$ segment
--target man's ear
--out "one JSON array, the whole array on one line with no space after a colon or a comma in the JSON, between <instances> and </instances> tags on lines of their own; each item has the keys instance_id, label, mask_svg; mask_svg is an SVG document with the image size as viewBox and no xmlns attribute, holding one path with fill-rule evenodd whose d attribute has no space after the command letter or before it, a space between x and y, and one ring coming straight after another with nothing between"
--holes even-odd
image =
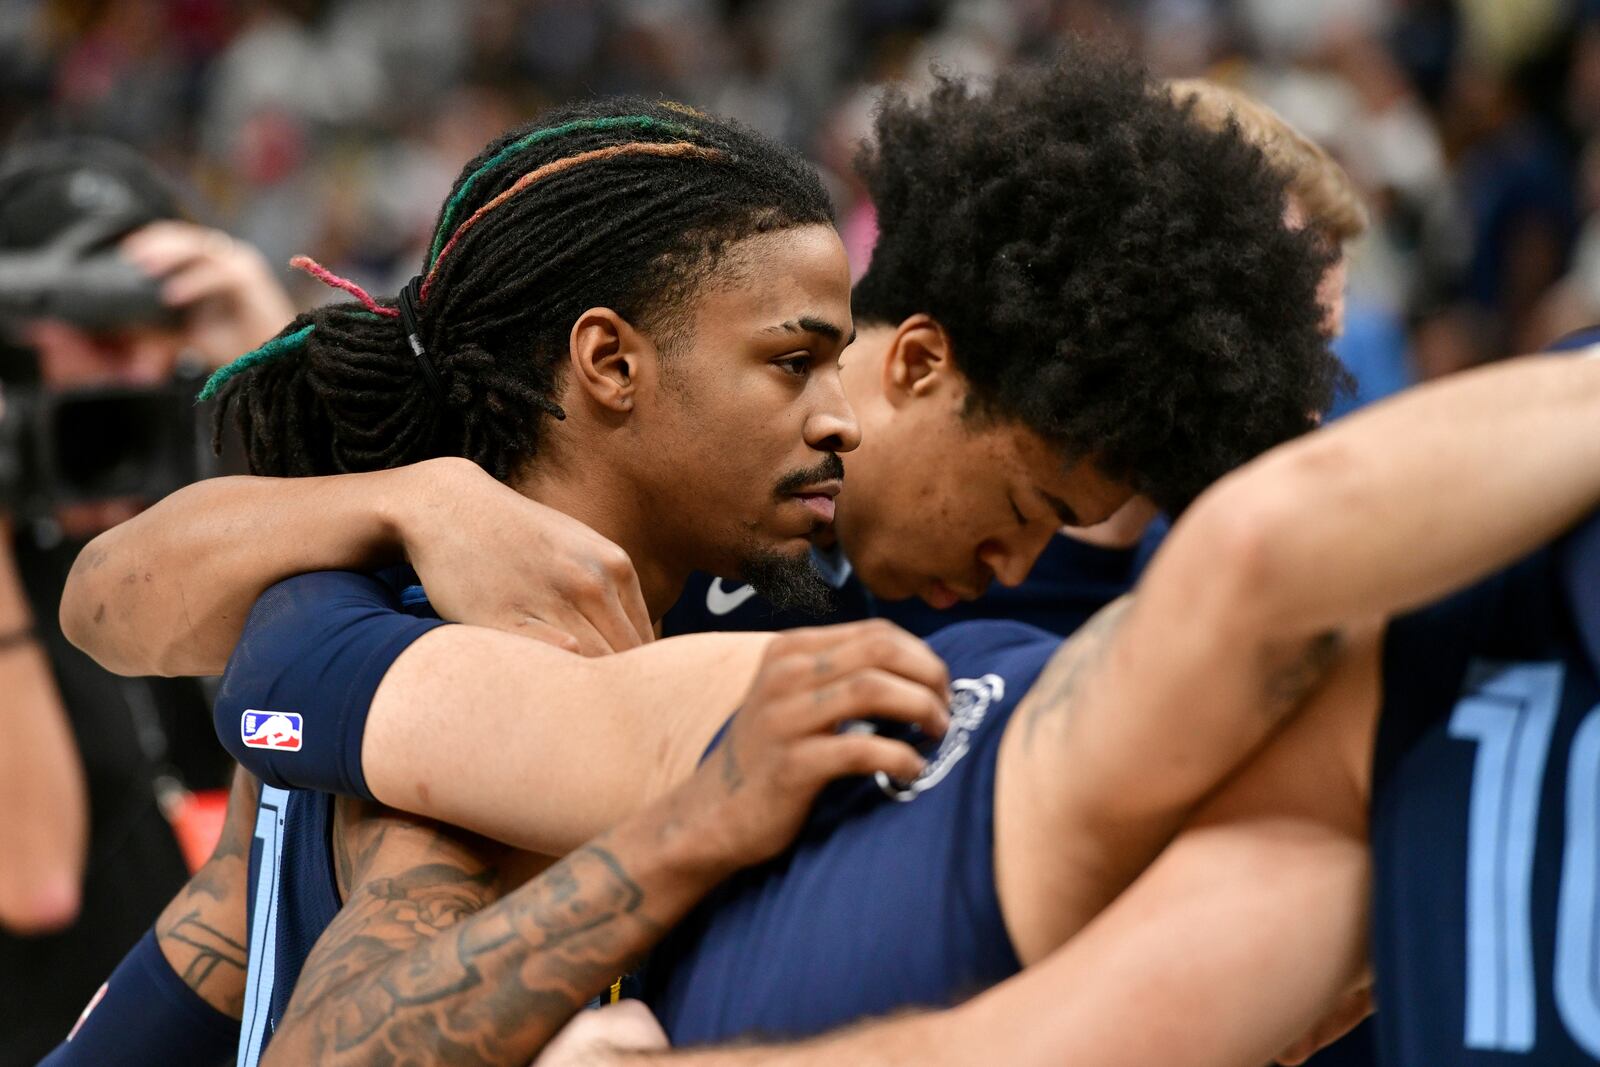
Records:
<instances>
[{"instance_id":1,"label":"man's ear","mask_svg":"<svg viewBox=\"0 0 1600 1067\"><path fill-rule=\"evenodd\" d=\"M572 385L579 394L603 409L620 414L632 410L641 383L654 375L656 351L653 344L612 308L596 307L584 311L573 324L569 339L569 356L572 367Z\"/></svg>"},{"instance_id":2,"label":"man's ear","mask_svg":"<svg viewBox=\"0 0 1600 1067\"><path fill-rule=\"evenodd\" d=\"M883 389L891 403L898 404L912 398L926 396L956 383L959 373L953 361L949 336L942 326L928 314L917 313L902 321L897 328L888 350L883 369Z\"/></svg>"}]
</instances>

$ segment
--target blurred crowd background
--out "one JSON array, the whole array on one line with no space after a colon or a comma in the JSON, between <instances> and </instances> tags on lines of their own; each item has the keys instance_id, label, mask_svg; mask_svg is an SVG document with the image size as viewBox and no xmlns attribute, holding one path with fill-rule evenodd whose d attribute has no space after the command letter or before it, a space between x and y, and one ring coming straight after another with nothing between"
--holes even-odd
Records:
<instances>
[{"instance_id":1,"label":"blurred crowd background","mask_svg":"<svg viewBox=\"0 0 1600 1067\"><path fill-rule=\"evenodd\" d=\"M142 272L189 278L185 299L163 290L167 305L214 303L215 316L189 315L183 336L136 332L100 337L55 327L27 335L46 386L157 382L183 353L213 367L262 342L300 306L340 296L287 266L301 252L385 297L418 269L438 208L462 165L490 140L555 101L610 92L660 94L743 121L805 150L828 181L855 270L866 267L876 229L852 165L886 85L925 86L937 70L980 76L1020 59L1046 56L1069 34L1106 39L1141 56L1158 77L1209 77L1262 99L1341 160L1366 200L1373 224L1350 253L1346 331L1336 344L1361 387L1347 407L1444 373L1538 347L1600 318L1600 0L0 0L0 147L85 133L126 143L178 179L188 215L247 244L198 227L152 228L144 242L119 246ZM89 994L186 874L169 822L194 863L221 813L189 802L226 775L197 682L116 678L70 647L53 622L66 572L87 538L133 512L124 501L14 509L15 471L0 461L0 652L0 689L11 694L8 743L0 748L0 808L25 814L0 825L0 1002L14 1009L0 1033L0 1065L32 1063L58 1040ZM95 414L58 432L59 444L124 460L140 434ZM43 905L19 906L28 863L72 872ZM0 460L27 421L10 363L0 359L9 413L0 417ZM37 222L32 204L0 196L0 231ZM168 390L189 413L194 380Z\"/></svg>"},{"instance_id":2,"label":"blurred crowd background","mask_svg":"<svg viewBox=\"0 0 1600 1067\"><path fill-rule=\"evenodd\" d=\"M737 118L804 148L828 175L858 268L871 246L872 218L850 166L884 84L927 80L931 68L981 74L1017 58L1045 53L1065 33L1111 38L1140 54L1159 76L1204 75L1245 88L1277 109L1344 162L1371 204L1375 226L1351 255L1351 313L1343 350L1369 394L1529 348L1600 317L1600 4L1597 0L409 0L0 0L0 136L100 133L134 145L190 184L202 218L260 246L302 302L325 298L308 279L288 277L287 258L303 251L380 292L392 292L415 270L436 209L460 165L489 139L551 101L600 92L658 93Z\"/></svg>"}]
</instances>

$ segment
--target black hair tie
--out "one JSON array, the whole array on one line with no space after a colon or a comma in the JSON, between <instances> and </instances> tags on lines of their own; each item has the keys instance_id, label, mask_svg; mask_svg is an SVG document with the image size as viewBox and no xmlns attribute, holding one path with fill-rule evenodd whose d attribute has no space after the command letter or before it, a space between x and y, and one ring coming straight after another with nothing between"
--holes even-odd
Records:
<instances>
[{"instance_id":1,"label":"black hair tie","mask_svg":"<svg viewBox=\"0 0 1600 1067\"><path fill-rule=\"evenodd\" d=\"M411 349L430 389L438 401L444 403L445 395L441 382L421 340L415 308L423 278L418 275L413 277L401 291L397 302L402 325Z\"/></svg>"}]
</instances>

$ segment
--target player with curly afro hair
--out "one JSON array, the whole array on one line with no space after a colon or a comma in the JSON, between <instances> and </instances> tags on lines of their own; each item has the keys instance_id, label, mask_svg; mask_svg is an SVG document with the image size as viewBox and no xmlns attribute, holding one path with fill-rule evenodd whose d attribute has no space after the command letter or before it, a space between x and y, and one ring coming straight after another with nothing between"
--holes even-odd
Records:
<instances>
[{"instance_id":1,"label":"player with curly afro hair","mask_svg":"<svg viewBox=\"0 0 1600 1067\"><path fill-rule=\"evenodd\" d=\"M1096 524L1136 493L1175 514L1211 482L1246 460L1311 428L1342 383L1343 369L1330 351L1316 289L1333 252L1316 230L1286 227L1284 177L1233 127L1207 128L1133 63L1103 50L1076 44L1048 65L1013 68L986 85L943 76L924 100L893 92L878 111L875 141L860 159L880 227L872 262L852 293L859 338L845 358L844 383L864 432L835 515L837 535L859 578L881 599L919 596L937 609L980 595L992 576L1011 586L1022 581L1059 526Z\"/></svg>"},{"instance_id":2,"label":"player with curly afro hair","mask_svg":"<svg viewBox=\"0 0 1600 1067\"><path fill-rule=\"evenodd\" d=\"M1340 387L1343 371L1329 349L1317 284L1336 257L1322 227L1288 225L1284 173L1231 123L1207 121L1125 57L1080 42L1048 64L1013 67L985 84L945 76L924 99L890 94L860 163L878 215L878 246L852 297L858 338L845 355L839 378L862 432L834 511L833 544L817 552L841 620L883 610L919 631L970 613L1014 615L1065 633L1132 580L1130 561L1085 583L1078 549L1055 531L1100 522L1134 498L1176 514L1207 484L1251 457L1310 428ZM417 293L419 340L436 360L445 402L439 405L393 321L350 305L328 312L290 356L241 369L222 392L246 423L258 472L297 475L388 468L434 455L464 455L503 479L538 453L543 470L561 469L569 457L546 454L562 436L554 390L564 374L563 332L577 313L569 259L547 253L579 244L604 267L588 272L632 315L662 275L638 269L641 231L667 246L690 203L746 217L713 183L654 189L655 200L636 202L635 179L595 186L605 168L649 166L717 177L705 161L620 158L563 172L439 251L434 287ZM185 666L221 665L249 603L272 582L299 571L372 554L351 523L324 525L295 487L253 483L247 528L259 528L263 510L279 524L222 569L233 585L210 590L214 620L201 658L191 628L183 629ZM662 621L662 632L780 628L817 618L819 582L760 575L749 557L739 575L770 590L781 584L793 611L699 573ZM116 661L128 669L160 667L159 649L186 609L174 598L144 600L114 629L87 622L104 602L123 604L124 591L84 581L62 608L97 652L117 633ZM178 570L220 550L201 534L234 504L196 489L120 536L121 548ZM463 205L459 224L528 167L641 136L634 128L577 133L531 146ZM634 235L623 241L569 226L559 203L533 257L516 227L542 222L547 199L558 196L615 196L597 217ZM383 519L429 503L366 483L347 492ZM993 581L1018 586L1048 549L1037 583L949 612L913 614L978 598ZM539 359L503 365L476 354L515 347L536 337ZM814 339L798 334L788 352L798 372L815 354ZM650 106L651 121L705 125L702 120ZM729 460L737 454L700 432L696 445ZM461 281L490 301L450 295ZM826 212L801 195L808 219ZM670 340L694 345L679 322Z\"/></svg>"}]
</instances>

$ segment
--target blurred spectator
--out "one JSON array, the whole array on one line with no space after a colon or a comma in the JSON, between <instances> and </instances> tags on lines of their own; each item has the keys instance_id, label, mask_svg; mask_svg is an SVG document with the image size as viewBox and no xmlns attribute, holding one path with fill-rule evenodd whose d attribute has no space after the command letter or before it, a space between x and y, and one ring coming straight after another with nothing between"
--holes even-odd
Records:
<instances>
[{"instance_id":1,"label":"blurred spectator","mask_svg":"<svg viewBox=\"0 0 1600 1067\"><path fill-rule=\"evenodd\" d=\"M980 75L1049 50L1065 34L1099 35L1141 52L1159 77L1208 77L1239 87L1280 113L1344 165L1372 216L1367 233L1348 247L1348 300L1340 352L1362 383L1358 400L1536 346L1600 317L1600 0L1100 0L369 0L0 0L0 137L89 133L117 137L204 193L238 243L194 226L154 227L124 247L127 258L168 279L169 298L192 306L183 338L126 335L115 344L40 322L18 337L44 358L0 353L0 378L24 369L58 387L85 380L153 381L166 376L178 347L216 362L270 334L291 309L273 279L307 301L329 297L283 275L289 255L303 251L378 292L392 292L418 268L444 191L476 147L548 102L598 92L660 93L736 117L810 151L830 183L854 271L864 270L876 234L873 209L852 165L882 86L901 81L917 92L934 64ZM147 698L103 679L94 693L57 695L44 655L62 680L72 653L54 643L52 592L76 536L115 516L115 507L15 523L10 537L23 565L0 559L0 686L40 711L12 745L38 754L21 775L0 774L0 801L18 798L66 760L61 701L70 712L80 699L131 715ZM50 863L72 873L83 865L81 778L69 769L54 777L56 831L6 847L55 852ZM50 879L28 907L0 872L0 925L60 923L78 905ZM126 724L95 742L135 765L142 757ZM90 763L88 804L97 829L97 768ZM43 644L5 642L31 623ZM18 973L2 956L0 982Z\"/></svg>"},{"instance_id":2,"label":"blurred spectator","mask_svg":"<svg viewBox=\"0 0 1600 1067\"><path fill-rule=\"evenodd\" d=\"M1595 213L1590 146L1600 125L1600 4L1557 0L1358 0L1327 6L1276 0L476 0L452 5L412 0L0 0L0 125L112 133L191 179L222 207L222 220L280 267L302 250L379 290L414 273L437 200L483 130L500 128L553 100L596 92L662 93L739 118L810 150L828 173L857 271L871 246L872 214L850 166L879 86L892 81L924 82L931 63L981 75L1019 56L1044 54L1062 34L1100 34L1142 51L1159 76L1213 76L1255 95L1328 148L1350 172L1374 214L1372 230L1350 253L1350 360L1406 353L1407 374L1427 377L1529 347L1594 311Z\"/></svg>"},{"instance_id":3,"label":"blurred spectator","mask_svg":"<svg viewBox=\"0 0 1600 1067\"><path fill-rule=\"evenodd\" d=\"M214 367L269 338L295 313L258 253L224 233L183 221L174 188L134 153L110 143L68 140L15 148L0 163L0 327L5 330L0 424L0 679L8 727L0 762L0 996L8 1021L0 1031L0 1064L32 1064L61 1038L110 969L187 878L188 870L168 817L184 796L183 781L200 788L222 785L227 767L213 740L205 694L194 679L118 679L70 646L60 634L56 607L69 569L88 537L132 514L143 500L192 476L200 447L192 402L195 380L176 377L181 360Z\"/></svg>"}]
</instances>

